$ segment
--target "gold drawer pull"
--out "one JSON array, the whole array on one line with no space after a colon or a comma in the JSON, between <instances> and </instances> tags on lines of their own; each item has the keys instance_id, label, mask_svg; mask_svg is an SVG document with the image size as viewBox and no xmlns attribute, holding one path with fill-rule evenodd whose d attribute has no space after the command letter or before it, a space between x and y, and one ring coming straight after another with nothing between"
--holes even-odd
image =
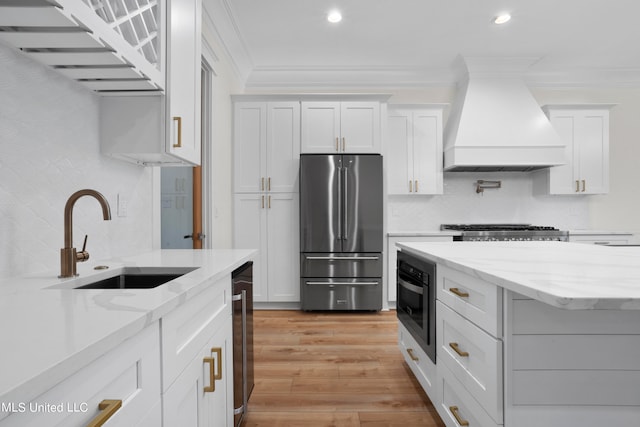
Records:
<instances>
[{"instance_id":1,"label":"gold drawer pull","mask_svg":"<svg viewBox=\"0 0 640 427\"><path fill-rule=\"evenodd\" d=\"M469 422L465 420L462 419L458 413L459 409L457 406L450 406L449 409L451 413L454 417L455 418L457 423L461 426L469 426Z\"/></svg>"},{"instance_id":2,"label":"gold drawer pull","mask_svg":"<svg viewBox=\"0 0 640 427\"><path fill-rule=\"evenodd\" d=\"M462 298L468 298L469 296L470 295L466 292L461 291L457 288L450 288L449 291L458 296Z\"/></svg>"},{"instance_id":3,"label":"gold drawer pull","mask_svg":"<svg viewBox=\"0 0 640 427\"><path fill-rule=\"evenodd\" d=\"M459 345L458 343L452 342L448 344L459 356L464 357L468 357L469 355L469 353L465 351L460 350Z\"/></svg>"},{"instance_id":4,"label":"gold drawer pull","mask_svg":"<svg viewBox=\"0 0 640 427\"><path fill-rule=\"evenodd\" d=\"M178 133L177 144L174 143L173 146L174 148L178 148L182 147L182 121L181 117L178 116L171 118L175 121L177 121L177 131Z\"/></svg>"},{"instance_id":5,"label":"gold drawer pull","mask_svg":"<svg viewBox=\"0 0 640 427\"><path fill-rule=\"evenodd\" d=\"M120 409L122 405L122 400L109 400L105 399L100 402L98 406L100 413L92 420L87 425L87 427L100 427L110 419L112 415Z\"/></svg>"},{"instance_id":6,"label":"gold drawer pull","mask_svg":"<svg viewBox=\"0 0 640 427\"><path fill-rule=\"evenodd\" d=\"M414 355L413 349L409 349L411 348L407 349L406 350L409 355L411 359L411 360L415 361L419 361L419 358Z\"/></svg>"},{"instance_id":7,"label":"gold drawer pull","mask_svg":"<svg viewBox=\"0 0 640 427\"><path fill-rule=\"evenodd\" d=\"M222 380L222 348L211 348L211 354L216 353L217 357L217 373L215 373L214 365L215 363L215 357L207 357L203 359L203 362L209 364L209 373L210 385L205 387L204 388L204 392L215 392L215 380Z\"/></svg>"}]
</instances>

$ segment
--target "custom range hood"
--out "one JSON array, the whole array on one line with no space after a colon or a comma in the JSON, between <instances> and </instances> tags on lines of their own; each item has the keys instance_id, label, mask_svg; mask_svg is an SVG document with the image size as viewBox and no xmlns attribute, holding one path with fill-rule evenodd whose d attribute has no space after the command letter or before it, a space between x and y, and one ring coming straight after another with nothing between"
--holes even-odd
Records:
<instances>
[{"instance_id":1,"label":"custom range hood","mask_svg":"<svg viewBox=\"0 0 640 427\"><path fill-rule=\"evenodd\" d=\"M523 77L524 72L535 59L529 58L481 58L473 57L464 59L466 71L459 85L457 98L453 105L446 125L444 139L444 171L473 172L498 171L530 171L564 164L565 146L525 84Z\"/></svg>"}]
</instances>

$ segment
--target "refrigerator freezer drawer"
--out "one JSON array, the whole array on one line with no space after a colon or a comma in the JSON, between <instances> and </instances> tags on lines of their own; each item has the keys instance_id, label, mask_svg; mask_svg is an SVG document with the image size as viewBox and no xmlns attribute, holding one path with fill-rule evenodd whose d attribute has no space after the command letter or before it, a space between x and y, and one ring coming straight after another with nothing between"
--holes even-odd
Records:
<instances>
[{"instance_id":1,"label":"refrigerator freezer drawer","mask_svg":"<svg viewBox=\"0 0 640 427\"><path fill-rule=\"evenodd\" d=\"M382 283L381 278L361 279L303 278L301 279L302 307L303 310L373 310L378 311L382 309Z\"/></svg>"},{"instance_id":2,"label":"refrigerator freezer drawer","mask_svg":"<svg viewBox=\"0 0 640 427\"><path fill-rule=\"evenodd\" d=\"M356 277L363 278L370 277L374 278L383 276L383 258L381 253L301 253L301 277L312 278L334 277L333 278L347 277L351 278Z\"/></svg>"}]
</instances>

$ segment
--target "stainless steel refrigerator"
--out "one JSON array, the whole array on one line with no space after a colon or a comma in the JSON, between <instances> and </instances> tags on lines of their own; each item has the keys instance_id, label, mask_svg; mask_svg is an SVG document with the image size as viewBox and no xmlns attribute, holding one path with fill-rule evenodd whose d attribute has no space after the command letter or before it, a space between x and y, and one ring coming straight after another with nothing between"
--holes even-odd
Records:
<instances>
[{"instance_id":1,"label":"stainless steel refrigerator","mask_svg":"<svg viewBox=\"0 0 640 427\"><path fill-rule=\"evenodd\" d=\"M300 199L301 301L303 310L382 310L383 195L382 158L379 154L341 155L307 154L300 157Z\"/></svg>"}]
</instances>

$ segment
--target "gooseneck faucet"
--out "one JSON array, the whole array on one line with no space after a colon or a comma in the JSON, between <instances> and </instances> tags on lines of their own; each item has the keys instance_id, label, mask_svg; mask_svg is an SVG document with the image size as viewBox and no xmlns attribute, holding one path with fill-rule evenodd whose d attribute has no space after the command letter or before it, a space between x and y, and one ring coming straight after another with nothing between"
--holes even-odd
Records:
<instances>
[{"instance_id":1,"label":"gooseneck faucet","mask_svg":"<svg viewBox=\"0 0 640 427\"><path fill-rule=\"evenodd\" d=\"M100 193L94 190L88 189L83 189L72 194L66 202L64 213L64 246L61 250L61 274L57 277L64 278L77 276L76 269L77 262L82 262L89 259L89 254L86 250L86 235L82 251L78 253L73 246L72 219L73 208L77 200L83 196L92 196L100 203L102 210L104 220L111 220L110 206L106 198Z\"/></svg>"}]
</instances>

